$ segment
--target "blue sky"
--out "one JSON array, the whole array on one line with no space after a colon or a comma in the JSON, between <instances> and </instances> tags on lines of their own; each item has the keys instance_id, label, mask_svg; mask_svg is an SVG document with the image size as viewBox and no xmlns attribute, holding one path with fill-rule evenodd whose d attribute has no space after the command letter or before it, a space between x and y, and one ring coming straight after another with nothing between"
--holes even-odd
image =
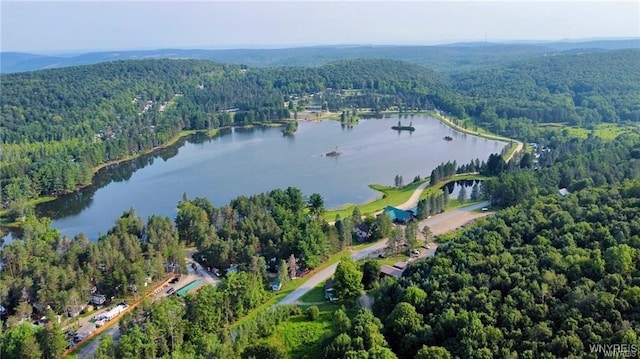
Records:
<instances>
[{"instance_id":1,"label":"blue sky","mask_svg":"<svg viewBox=\"0 0 640 359\"><path fill-rule=\"evenodd\" d=\"M175 48L251 48L335 44L434 44L467 41L553 40L621 37L640 37L640 1L427 1L236 1L103 1L64 2L60 1L0 1L1 22L1 51L41 52Z\"/></svg>"}]
</instances>

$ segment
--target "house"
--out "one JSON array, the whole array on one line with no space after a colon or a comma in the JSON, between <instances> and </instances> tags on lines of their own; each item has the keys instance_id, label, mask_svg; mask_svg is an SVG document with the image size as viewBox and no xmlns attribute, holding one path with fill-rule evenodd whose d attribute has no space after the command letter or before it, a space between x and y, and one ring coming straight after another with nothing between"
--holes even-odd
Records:
<instances>
[{"instance_id":1,"label":"house","mask_svg":"<svg viewBox=\"0 0 640 359\"><path fill-rule=\"evenodd\" d=\"M405 224L415 219L415 214L411 211L403 210L392 206L388 206L384 209L383 213L389 216L394 223Z\"/></svg>"},{"instance_id":2,"label":"house","mask_svg":"<svg viewBox=\"0 0 640 359\"><path fill-rule=\"evenodd\" d=\"M394 263L393 266L394 267L403 271L406 269L408 264L405 262L399 262L401 261Z\"/></svg>"},{"instance_id":3,"label":"house","mask_svg":"<svg viewBox=\"0 0 640 359\"><path fill-rule=\"evenodd\" d=\"M325 286L325 296L324 294L325 299L331 301L335 301L339 299L336 296L334 287L333 282L333 278L331 278L326 281Z\"/></svg>"},{"instance_id":4,"label":"house","mask_svg":"<svg viewBox=\"0 0 640 359\"><path fill-rule=\"evenodd\" d=\"M277 278L271 283L269 288L273 291L277 291L281 289L282 285L281 279Z\"/></svg>"},{"instance_id":5,"label":"house","mask_svg":"<svg viewBox=\"0 0 640 359\"><path fill-rule=\"evenodd\" d=\"M397 268L387 265L382 265L380 270L381 276L386 276L400 278L402 275L403 271Z\"/></svg>"},{"instance_id":6,"label":"house","mask_svg":"<svg viewBox=\"0 0 640 359\"><path fill-rule=\"evenodd\" d=\"M560 188L558 192L561 196L565 196L571 193L565 188Z\"/></svg>"},{"instance_id":7,"label":"house","mask_svg":"<svg viewBox=\"0 0 640 359\"><path fill-rule=\"evenodd\" d=\"M98 305L103 305L106 301L106 296L101 294L93 293L95 294L92 294L90 302L93 304Z\"/></svg>"},{"instance_id":8,"label":"house","mask_svg":"<svg viewBox=\"0 0 640 359\"><path fill-rule=\"evenodd\" d=\"M368 231L369 229L366 223L359 223L354 229L354 231L359 241L365 241L368 237Z\"/></svg>"},{"instance_id":9,"label":"house","mask_svg":"<svg viewBox=\"0 0 640 359\"><path fill-rule=\"evenodd\" d=\"M238 272L238 265L232 265L227 269L226 273L229 274L234 274Z\"/></svg>"},{"instance_id":10,"label":"house","mask_svg":"<svg viewBox=\"0 0 640 359\"><path fill-rule=\"evenodd\" d=\"M386 276L400 278L407 267L407 263L403 262L397 262L392 266L386 265L382 265L380 271L381 276Z\"/></svg>"},{"instance_id":11,"label":"house","mask_svg":"<svg viewBox=\"0 0 640 359\"><path fill-rule=\"evenodd\" d=\"M75 317L81 314L82 311L86 309L87 305L85 304L79 304L77 305L71 305L67 307L67 313L68 317Z\"/></svg>"}]
</instances>

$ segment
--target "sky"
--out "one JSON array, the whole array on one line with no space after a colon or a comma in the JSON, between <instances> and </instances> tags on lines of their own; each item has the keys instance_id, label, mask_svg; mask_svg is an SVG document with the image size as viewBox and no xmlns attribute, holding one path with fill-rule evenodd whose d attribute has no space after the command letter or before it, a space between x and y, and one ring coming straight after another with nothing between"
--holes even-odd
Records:
<instances>
[{"instance_id":1,"label":"sky","mask_svg":"<svg viewBox=\"0 0 640 359\"><path fill-rule=\"evenodd\" d=\"M548 41L602 38L640 37L640 1L455 1L242 1L169 1L165 0L143 1L58 1L0 0L0 51L50 53L70 51L123 50L173 48L189 49L262 48L350 44L409 44L428 45L467 41L505 42L523 40L537 40Z\"/></svg>"}]
</instances>

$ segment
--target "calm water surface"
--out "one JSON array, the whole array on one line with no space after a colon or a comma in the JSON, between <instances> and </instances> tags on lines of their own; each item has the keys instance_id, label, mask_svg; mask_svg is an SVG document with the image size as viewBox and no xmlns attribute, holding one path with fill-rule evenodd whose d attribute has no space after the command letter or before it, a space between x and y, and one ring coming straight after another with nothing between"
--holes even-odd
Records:
<instances>
[{"instance_id":1,"label":"calm water surface","mask_svg":"<svg viewBox=\"0 0 640 359\"><path fill-rule=\"evenodd\" d=\"M215 138L193 137L170 149L101 171L95 176L93 185L83 190L37 207L37 214L54 218L53 226L70 236L83 232L93 239L110 228L125 209L134 208L139 216L146 217L155 213L175 218L177 204L186 192L190 198L208 197L215 206L223 206L239 195L251 195L276 188L299 187L306 196L316 192L324 196L326 208L336 208L348 203L360 204L379 197L378 193L367 187L372 183L392 185L396 174L402 175L405 183L409 183L417 174L424 178L441 162L455 160L460 164L479 158L484 161L491 153L499 153L507 143L475 137L457 132L430 117L416 116L401 119L406 125L411 120L416 129L414 133L392 131L390 127L398 122L398 116L393 116L383 119L368 119L349 129L334 121L303 122L294 136L283 136L280 128L236 129L227 131ZM336 149L343 154L333 159L322 155ZM452 136L454 141L444 141L443 136Z\"/></svg>"}]
</instances>

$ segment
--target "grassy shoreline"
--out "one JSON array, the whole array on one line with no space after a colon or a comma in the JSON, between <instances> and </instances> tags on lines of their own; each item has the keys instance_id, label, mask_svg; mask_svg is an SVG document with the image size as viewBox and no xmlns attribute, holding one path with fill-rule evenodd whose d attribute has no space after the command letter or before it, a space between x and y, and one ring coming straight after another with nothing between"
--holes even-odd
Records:
<instances>
[{"instance_id":1,"label":"grassy shoreline","mask_svg":"<svg viewBox=\"0 0 640 359\"><path fill-rule=\"evenodd\" d=\"M374 200L358 206L361 207L362 214L374 213L370 207L378 207L379 211L387 205L395 205L402 203L408 199L413 191L419 184L412 188L412 184L404 187L403 190L411 193L404 193L398 194L390 190L394 188L375 184L368 185L375 190L383 193L383 198ZM92 178L101 170L110 166L121 164L175 145L181 139L199 133L206 133L208 130L183 130L167 142L161 145L139 153L134 155L130 155L120 159L106 162L97 166L92 169ZM478 131L471 131L463 128L455 124L447 118L432 111L420 111L406 114L423 115L429 115L456 130L461 132L486 138L496 140L513 142L514 140ZM297 120L300 122L307 122L325 120L340 120L340 112L325 112L316 114L316 116L307 120ZM9 221L7 217L8 209L0 210L0 227L4 227L19 228L23 223L19 221ZM31 207L41 203L49 202L59 198L56 196L44 196L33 199L27 202L27 206ZM328 214L340 214L343 219L347 211L352 211L356 204L345 203L342 209L327 212L327 218L333 219ZM208 136L216 136L224 128L210 130ZM376 114L372 111L363 111L358 115L368 116ZM380 115L400 114L396 111L384 111ZM74 192L91 185L91 183L77 186ZM273 123L263 125L270 127L281 126L281 123ZM516 146L511 146L508 156L516 150ZM256 127L253 125L241 127L242 128L251 128ZM398 202L398 198L403 199L403 202ZM366 207L366 212L362 209Z\"/></svg>"}]
</instances>

